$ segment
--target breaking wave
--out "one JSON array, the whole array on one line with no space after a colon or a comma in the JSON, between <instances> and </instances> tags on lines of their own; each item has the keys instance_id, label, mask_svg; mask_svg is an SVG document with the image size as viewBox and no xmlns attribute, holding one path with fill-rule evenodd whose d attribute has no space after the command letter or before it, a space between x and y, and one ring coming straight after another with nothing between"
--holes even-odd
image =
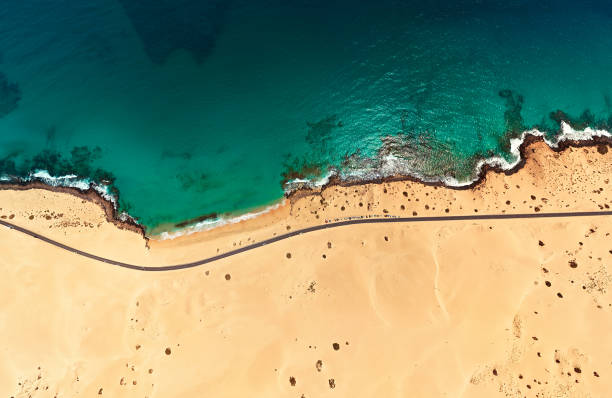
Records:
<instances>
[{"instance_id":1,"label":"breaking wave","mask_svg":"<svg viewBox=\"0 0 612 398\"><path fill-rule=\"evenodd\" d=\"M201 221L194 224L175 231L161 233L155 237L163 240L174 239L183 236L190 235L194 233L210 230L221 226L238 223L247 220L252 219L277 209L285 204L285 199L275 204L264 208L262 210L251 212L236 216L223 216L210 220Z\"/></svg>"},{"instance_id":2,"label":"breaking wave","mask_svg":"<svg viewBox=\"0 0 612 398\"><path fill-rule=\"evenodd\" d=\"M598 137L612 138L612 134L605 130L589 128L582 130L573 129L567 122L561 122L560 131L553 140L549 140L544 132L537 129L526 130L517 138L510 139L509 160L501 156L492 156L477 162L469 178L463 179L442 175L431 177L419 172L416 165L419 159L407 159L397 148L402 146L401 137L391 136L383 138L383 144L376 157L372 158L360 158L348 168L333 168L322 178L309 180L305 179L295 179L290 181L284 186L287 194L306 188L317 188L327 184L332 177L336 177L345 182L375 181L382 178L398 176L409 176L426 183L441 183L450 187L463 187L473 184L478 178L483 168L487 166L497 167L503 170L511 170L521 162L520 147L528 136L542 137L551 148L557 148L563 141L588 141Z\"/></svg>"},{"instance_id":3,"label":"breaking wave","mask_svg":"<svg viewBox=\"0 0 612 398\"><path fill-rule=\"evenodd\" d=\"M109 186L95 182L85 178L81 178L75 175L52 176L47 170L36 170L25 177L15 177L4 175L0 176L0 182L9 183L18 183L20 184L32 182L40 182L52 187L64 187L73 188L83 192L93 189L103 198L112 204L115 210L118 210L118 198L110 192ZM117 217L124 222L129 221L138 224L136 219L125 212L120 212Z\"/></svg>"},{"instance_id":4,"label":"breaking wave","mask_svg":"<svg viewBox=\"0 0 612 398\"><path fill-rule=\"evenodd\" d=\"M346 168L331 168L324 176L314 179L292 179L284 185L286 196L301 189L311 189L320 188L329 183L333 177L346 182L369 182L388 177L399 176L412 177L420 181L430 183L441 183L450 187L462 187L475 183L483 168L489 166L512 171L521 161L520 147L528 136L542 137L551 148L557 148L563 141L587 141L600 137L612 138L612 134L605 130L589 128L582 130L576 130L567 123L562 121L560 131L551 141L543 131L535 129L525 131L517 138L510 139L510 148L508 160L501 156L494 156L479 160L476 164L471 177L463 180L443 175L434 177L426 176L418 172L414 162L420 159L405 159L397 148L401 148L401 137L385 137L377 156L372 158L361 158ZM74 188L84 192L92 188L118 210L118 199L110 190L109 186L73 175L53 176L45 170L37 170L24 177L0 176L0 183L25 183L37 181L48 185ZM164 240L172 239L211 229L252 219L275 210L284 205L286 201L284 199L260 210L238 215L223 215L214 219L201 221L173 231L167 231L156 234L154 238ZM124 211L118 216L121 221L130 221L138 224L137 220Z\"/></svg>"}]
</instances>

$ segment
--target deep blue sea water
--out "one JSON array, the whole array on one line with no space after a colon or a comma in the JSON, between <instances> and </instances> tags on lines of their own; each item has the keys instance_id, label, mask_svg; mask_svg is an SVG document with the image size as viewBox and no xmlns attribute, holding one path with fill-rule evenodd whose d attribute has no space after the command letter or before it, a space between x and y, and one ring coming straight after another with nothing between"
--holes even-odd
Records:
<instances>
[{"instance_id":1,"label":"deep blue sea water","mask_svg":"<svg viewBox=\"0 0 612 398\"><path fill-rule=\"evenodd\" d=\"M494 155L508 156L508 138L536 126L554 136L562 119L578 126L608 127L612 120L612 5L609 1L529 0L364 1L328 0L24 0L5 2L0 10L0 176L25 176L41 168L56 176L70 174L108 183L120 193L121 206L151 230L210 213L239 213L276 201L283 195L283 182L291 178L324 176L330 167L353 171L379 155L383 136L403 137L399 156L408 157L415 173L468 179L477 159Z\"/></svg>"}]
</instances>

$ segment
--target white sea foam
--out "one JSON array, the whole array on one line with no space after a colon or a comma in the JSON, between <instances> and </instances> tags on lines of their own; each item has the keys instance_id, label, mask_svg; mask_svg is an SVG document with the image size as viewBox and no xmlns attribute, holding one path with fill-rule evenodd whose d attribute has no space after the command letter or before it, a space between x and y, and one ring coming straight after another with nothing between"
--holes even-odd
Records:
<instances>
[{"instance_id":1,"label":"white sea foam","mask_svg":"<svg viewBox=\"0 0 612 398\"><path fill-rule=\"evenodd\" d=\"M20 177L16 180L24 182L38 181L50 186L57 186L75 188L84 192L91 188L97 192L106 200L112 203L115 209L117 209L117 199L109 190L108 186L92 182L88 179L79 178L78 176L74 175L52 176L47 170L36 170L25 177ZM15 181L15 178L11 178L10 176L0 176L0 181ZM130 220L135 221L132 217L127 216Z\"/></svg>"},{"instance_id":2,"label":"white sea foam","mask_svg":"<svg viewBox=\"0 0 612 398\"><path fill-rule=\"evenodd\" d=\"M503 170L510 170L517 166L521 160L519 148L528 135L544 137L544 141L552 148L556 148L564 141L586 141L598 137L612 137L611 133L605 130L587 128L583 130L575 130L565 122L561 122L561 132L552 141L547 139L544 133L536 129L524 131L519 138L510 139L510 151L511 157L510 161L500 156L495 156L481 160L476 165L473 179L461 180L448 176L428 177L421 174L415 170L414 164L393 154L386 154L375 161L367 164L363 167L339 171L333 168L324 178L312 181L303 179L298 179L288 182L285 187L287 194L301 188L315 188L326 184L331 176L337 175L341 180L349 182L364 181L372 181L382 178L396 176L409 176L427 183L442 183L447 186L454 187L468 186L476 181L483 167L487 166L498 167Z\"/></svg>"},{"instance_id":3,"label":"white sea foam","mask_svg":"<svg viewBox=\"0 0 612 398\"><path fill-rule=\"evenodd\" d=\"M107 185L104 185L93 182L88 179L84 179L80 178L75 175L52 176L45 170L36 170L35 172L31 173L29 177L24 179L26 181L34 180L39 181L51 186L59 186L76 188L82 191L86 191L91 188L97 192L106 200L112 203L115 209L117 209L117 198L111 194ZM133 218L129 217L130 219L134 220Z\"/></svg>"},{"instance_id":4,"label":"white sea foam","mask_svg":"<svg viewBox=\"0 0 612 398\"><path fill-rule=\"evenodd\" d=\"M289 193L298 190L302 188L317 188L325 185L329 182L330 178L337 174L337 170L332 168L322 177L313 180L307 179L294 179L287 182L284 187L286 193Z\"/></svg>"},{"instance_id":5,"label":"white sea foam","mask_svg":"<svg viewBox=\"0 0 612 398\"><path fill-rule=\"evenodd\" d=\"M71 187L76 188L83 191L89 189L90 185L88 180L84 179L80 179L75 175L51 176L48 171L44 170L37 170L30 174L29 178L24 179L27 180L37 180L43 182L48 185L53 186L60 186Z\"/></svg>"},{"instance_id":6,"label":"white sea foam","mask_svg":"<svg viewBox=\"0 0 612 398\"><path fill-rule=\"evenodd\" d=\"M226 216L222 216L213 220L205 220L179 230L170 232L163 232L155 237L161 240L175 239L179 237L193 234L193 233L205 231L225 225L238 223L247 220L252 219L276 209L285 204L284 198L282 201L258 211L246 213L235 217Z\"/></svg>"},{"instance_id":7,"label":"white sea foam","mask_svg":"<svg viewBox=\"0 0 612 398\"><path fill-rule=\"evenodd\" d=\"M285 190L287 194L303 188L318 188L327 184L332 177L337 176L344 181L371 181L381 178L401 175L410 176L422 181L431 183L440 182L448 186L455 187L467 186L473 183L478 177L462 181L446 176L441 176L433 178L424 176L415 171L413 165L400 157L387 153L375 162L370 159L371 163L366 167L342 171L332 168L323 177L316 179L295 179L286 183ZM524 131L519 138L510 139L510 145L511 161L499 156L492 157L479 161L476 166L474 176L478 176L484 166L498 167L503 170L511 170L521 161L519 148L528 135L544 137L546 144L555 149L564 141L585 141L598 137L612 137L611 133L605 130L587 128L583 130L575 130L569 124L561 122L561 131L553 141L547 139L544 133L536 129ZM45 170L38 170L19 180L26 181L39 181L52 186L59 186L72 187L84 191L90 188L94 189L117 209L117 198L110 193L108 186L94 183L87 179L79 179L76 175L52 176ZM176 231L163 232L155 237L162 240L172 239L202 231L206 231L224 225L233 224L252 219L276 209L284 204L286 200L282 201L259 211L251 212L236 216L222 216L213 220L202 221ZM126 212L122 212L117 217L122 221L138 222ZM11 176L0 176L0 181L12 181Z\"/></svg>"}]
</instances>

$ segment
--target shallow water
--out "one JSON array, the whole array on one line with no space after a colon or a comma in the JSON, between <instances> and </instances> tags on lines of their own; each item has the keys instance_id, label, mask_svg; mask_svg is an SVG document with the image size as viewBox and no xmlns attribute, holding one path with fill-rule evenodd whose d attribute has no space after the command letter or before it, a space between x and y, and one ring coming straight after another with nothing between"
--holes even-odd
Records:
<instances>
[{"instance_id":1,"label":"shallow water","mask_svg":"<svg viewBox=\"0 0 612 398\"><path fill-rule=\"evenodd\" d=\"M323 176L331 166L356 175L361 169L377 167L379 158L388 153L406 161L417 174L468 179L478 158L496 155L509 156L508 138L536 125L553 136L562 120L570 120L577 128L589 125L607 128L612 110L612 4L602 1L408 1L383 0L375 2L250 0L181 1L159 0L152 6L136 0L26 0L7 3L0 11L0 175L23 175L42 168L54 175L73 174L110 183L120 192L120 206L150 229L211 213L241 213L280 199L286 179ZM384 145L380 138L388 136L402 137Z\"/></svg>"}]
</instances>

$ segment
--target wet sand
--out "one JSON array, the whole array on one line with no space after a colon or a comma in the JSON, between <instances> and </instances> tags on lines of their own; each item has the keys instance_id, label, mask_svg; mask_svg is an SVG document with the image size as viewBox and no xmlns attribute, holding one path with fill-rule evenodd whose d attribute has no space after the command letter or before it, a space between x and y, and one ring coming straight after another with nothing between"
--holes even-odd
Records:
<instances>
[{"instance_id":1,"label":"wet sand","mask_svg":"<svg viewBox=\"0 0 612 398\"><path fill-rule=\"evenodd\" d=\"M287 397L356 396L414 397L447 396L482 397L603 396L612 389L612 341L607 337L612 325L612 297L608 289L612 278L612 217L434 222L348 226L304 234L200 267L180 271L149 273L117 268L69 253L7 228L1 228L0 289L0 395L19 397L123 396L128 397L253 396ZM489 171L481 183L469 189L455 190L407 180L347 186L333 185L316 192L300 192L276 210L255 219L171 240L147 240L133 230L117 228L100 205L83 197L42 189L0 190L0 218L79 249L116 260L152 266L194 261L300 228L355 216L421 216L606 210L612 206L612 151L596 146L553 151L540 141L526 147L526 162L518 172L509 175Z\"/></svg>"}]
</instances>

